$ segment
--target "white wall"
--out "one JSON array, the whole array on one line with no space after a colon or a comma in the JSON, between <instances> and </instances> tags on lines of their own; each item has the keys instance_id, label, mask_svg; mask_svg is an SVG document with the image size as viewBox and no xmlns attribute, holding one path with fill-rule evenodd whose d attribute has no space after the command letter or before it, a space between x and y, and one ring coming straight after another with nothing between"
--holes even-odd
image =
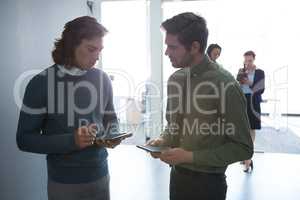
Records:
<instances>
[{"instance_id":1,"label":"white wall","mask_svg":"<svg viewBox=\"0 0 300 200\"><path fill-rule=\"evenodd\" d=\"M44 69L52 64L51 55L54 40L59 37L65 23L70 20L76 17L89 14L85 0L0 0L0 30L1 49L0 47L1 82L0 86L1 90L1 118L0 122L1 126L0 138L1 136L0 155L1 164L0 173L0 199L7 200L34 200L47 199L46 194L46 181L47 174L45 156L41 155L20 152L17 147L15 141L17 124L19 112L14 100L13 94L13 90L15 82L20 75L28 70L37 69Z\"/></svg>"}]
</instances>

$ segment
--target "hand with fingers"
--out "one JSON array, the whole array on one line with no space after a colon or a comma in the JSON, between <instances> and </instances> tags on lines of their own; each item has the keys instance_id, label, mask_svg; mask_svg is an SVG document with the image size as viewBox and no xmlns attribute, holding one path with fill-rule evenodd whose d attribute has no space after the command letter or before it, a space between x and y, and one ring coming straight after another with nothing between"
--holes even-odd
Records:
<instances>
[{"instance_id":1,"label":"hand with fingers","mask_svg":"<svg viewBox=\"0 0 300 200\"><path fill-rule=\"evenodd\" d=\"M146 144L146 145L157 146L163 146L164 142L165 143L163 138L159 137L158 138L151 140L149 140ZM156 159L156 158L160 158L161 153L151 153L153 152L150 153L152 157Z\"/></svg>"},{"instance_id":2,"label":"hand with fingers","mask_svg":"<svg viewBox=\"0 0 300 200\"><path fill-rule=\"evenodd\" d=\"M167 150L163 152L162 152L160 156L160 160L170 165L175 165L183 163L193 163L193 152L184 150L185 149L179 148L175 148Z\"/></svg>"},{"instance_id":3,"label":"hand with fingers","mask_svg":"<svg viewBox=\"0 0 300 200\"><path fill-rule=\"evenodd\" d=\"M119 138L121 139L106 140L104 141L105 145L105 147L111 148L115 148L117 146L121 143L123 139Z\"/></svg>"},{"instance_id":4,"label":"hand with fingers","mask_svg":"<svg viewBox=\"0 0 300 200\"><path fill-rule=\"evenodd\" d=\"M74 133L75 140L75 144L81 149L85 148L89 146L92 146L94 143L96 137L95 133L96 135L95 129L93 129L93 125L94 127L93 123L92 125L86 126L82 126L75 130L75 135Z\"/></svg>"},{"instance_id":5,"label":"hand with fingers","mask_svg":"<svg viewBox=\"0 0 300 200\"><path fill-rule=\"evenodd\" d=\"M114 148L118 145L120 144L123 139L124 138L121 138L117 139L106 140L100 139L95 139L94 142L98 147L101 147ZM89 128L89 133L95 137L96 137L97 129L97 124L91 124L90 126L89 124L88 130Z\"/></svg>"},{"instance_id":6,"label":"hand with fingers","mask_svg":"<svg viewBox=\"0 0 300 200\"><path fill-rule=\"evenodd\" d=\"M101 139L97 139L95 142L98 147L114 148L120 144L122 142L123 138L118 138L120 139L105 140Z\"/></svg>"}]
</instances>

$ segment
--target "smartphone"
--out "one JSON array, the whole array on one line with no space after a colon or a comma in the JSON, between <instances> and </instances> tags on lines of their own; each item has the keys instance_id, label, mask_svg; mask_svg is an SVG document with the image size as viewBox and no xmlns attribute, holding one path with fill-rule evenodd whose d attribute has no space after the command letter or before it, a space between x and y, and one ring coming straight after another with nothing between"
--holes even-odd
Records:
<instances>
[{"instance_id":1,"label":"smartphone","mask_svg":"<svg viewBox=\"0 0 300 200\"><path fill-rule=\"evenodd\" d=\"M155 153L161 153L161 152L166 150L170 148L168 147L155 146L147 145L139 145L135 146L137 147L144 150L148 152Z\"/></svg>"},{"instance_id":2,"label":"smartphone","mask_svg":"<svg viewBox=\"0 0 300 200\"><path fill-rule=\"evenodd\" d=\"M132 136L134 134L130 133L121 133L117 134L110 134L103 136L105 137L103 137L99 139L106 140L111 140L124 139Z\"/></svg>"}]
</instances>

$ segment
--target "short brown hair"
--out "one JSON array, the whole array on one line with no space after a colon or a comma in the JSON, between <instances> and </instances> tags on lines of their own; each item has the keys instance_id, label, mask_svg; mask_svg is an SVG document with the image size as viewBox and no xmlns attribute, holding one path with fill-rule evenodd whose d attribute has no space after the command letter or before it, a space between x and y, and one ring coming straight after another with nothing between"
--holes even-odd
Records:
<instances>
[{"instance_id":1,"label":"short brown hair","mask_svg":"<svg viewBox=\"0 0 300 200\"><path fill-rule=\"evenodd\" d=\"M253 52L255 51L248 51L244 53L244 56L252 56L255 60L256 54Z\"/></svg>"},{"instance_id":2,"label":"short brown hair","mask_svg":"<svg viewBox=\"0 0 300 200\"><path fill-rule=\"evenodd\" d=\"M206 20L202 17L191 12L186 12L177 15L169 19L168 19L162 23L162 27L167 33L168 34L177 35L178 37L179 42L183 45L184 45L187 50L190 50L192 43L195 41L199 42L200 46L200 52L204 54L205 48L206 50L208 35L208 31L206 23Z\"/></svg>"},{"instance_id":3,"label":"short brown hair","mask_svg":"<svg viewBox=\"0 0 300 200\"><path fill-rule=\"evenodd\" d=\"M91 39L95 37L102 37L108 32L106 28L99 23L97 21L95 18L88 16L83 16L75 19L66 23L64 27L64 31L62 33L62 37L56 40L54 44L54 49L52 52L52 57L55 64L65 65L66 67L75 65L75 59L74 52L75 48L79 45L83 39Z\"/></svg>"}]
</instances>

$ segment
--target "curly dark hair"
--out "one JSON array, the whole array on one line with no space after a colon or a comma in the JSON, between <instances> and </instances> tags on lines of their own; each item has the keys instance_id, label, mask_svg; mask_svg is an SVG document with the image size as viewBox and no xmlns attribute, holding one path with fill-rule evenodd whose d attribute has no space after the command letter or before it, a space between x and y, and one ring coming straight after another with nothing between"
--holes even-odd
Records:
<instances>
[{"instance_id":1,"label":"curly dark hair","mask_svg":"<svg viewBox=\"0 0 300 200\"><path fill-rule=\"evenodd\" d=\"M204 53L205 50L207 45L208 31L206 23L206 20L202 17L191 12L186 12L177 15L169 19L168 19L162 23L162 27L167 33L168 34L177 35L178 37L179 42L183 45L184 45L187 50L190 50L192 43L195 41L199 42L200 46L200 53Z\"/></svg>"},{"instance_id":2,"label":"curly dark hair","mask_svg":"<svg viewBox=\"0 0 300 200\"><path fill-rule=\"evenodd\" d=\"M54 49L52 52L52 57L55 64L66 65L64 66L68 67L76 65L75 60L74 52L76 47L80 44L83 39L92 39L95 37L103 37L108 32L106 28L98 22L95 18L88 16L83 16L75 19L66 23L63 30L61 38L56 40L54 44Z\"/></svg>"}]
</instances>

